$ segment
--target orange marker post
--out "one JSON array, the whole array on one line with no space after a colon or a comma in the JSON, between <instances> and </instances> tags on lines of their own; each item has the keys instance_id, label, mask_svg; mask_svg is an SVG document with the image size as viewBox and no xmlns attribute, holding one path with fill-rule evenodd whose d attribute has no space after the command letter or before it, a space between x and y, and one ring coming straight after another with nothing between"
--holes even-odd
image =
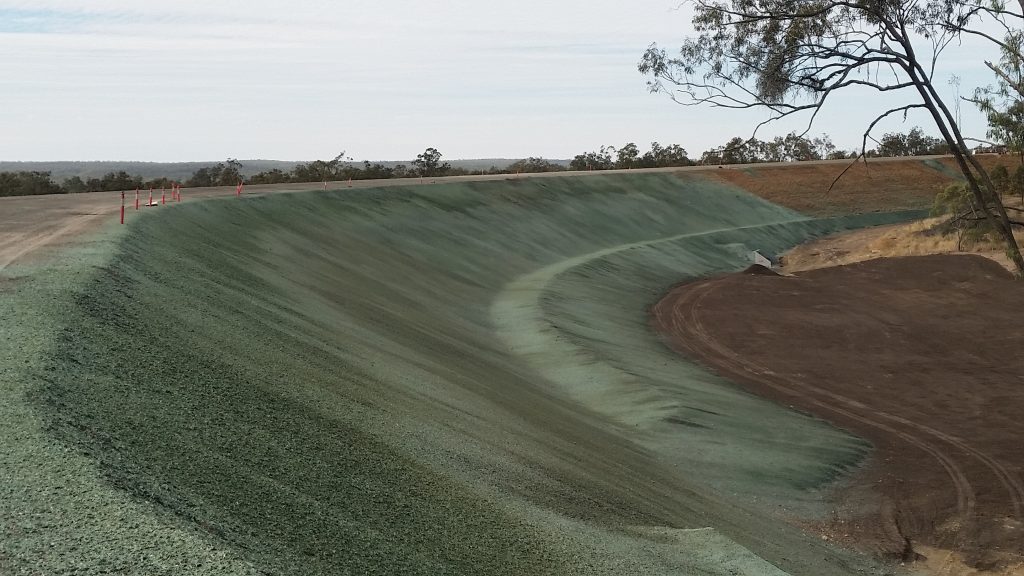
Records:
<instances>
[{"instance_id":1,"label":"orange marker post","mask_svg":"<svg viewBox=\"0 0 1024 576\"><path fill-rule=\"evenodd\" d=\"M125 222L125 193L123 190L121 193L120 223L122 226Z\"/></svg>"},{"instance_id":2,"label":"orange marker post","mask_svg":"<svg viewBox=\"0 0 1024 576\"><path fill-rule=\"evenodd\" d=\"M162 186L161 193L161 205L165 205L166 203L166 195L165 190Z\"/></svg>"}]
</instances>

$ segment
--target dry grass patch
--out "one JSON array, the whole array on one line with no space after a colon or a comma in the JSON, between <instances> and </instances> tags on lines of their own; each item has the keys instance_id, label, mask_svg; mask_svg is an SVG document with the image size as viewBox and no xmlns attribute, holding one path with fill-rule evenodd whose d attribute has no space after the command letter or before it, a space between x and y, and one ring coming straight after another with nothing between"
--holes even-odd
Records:
<instances>
[{"instance_id":1,"label":"dry grass patch","mask_svg":"<svg viewBox=\"0 0 1024 576\"><path fill-rule=\"evenodd\" d=\"M878 258L938 254L957 254L970 253L986 256L1012 271L1012 264L1005 254L1001 243L984 240L959 242L956 234L943 234L938 230L948 217L936 217L909 223L859 230L819 239L797 247L783 256L784 270L790 273L833 266L844 265ZM1024 245L1024 231L1017 230L1014 236ZM1020 205L1019 201L1008 201L1007 205Z\"/></svg>"}]
</instances>

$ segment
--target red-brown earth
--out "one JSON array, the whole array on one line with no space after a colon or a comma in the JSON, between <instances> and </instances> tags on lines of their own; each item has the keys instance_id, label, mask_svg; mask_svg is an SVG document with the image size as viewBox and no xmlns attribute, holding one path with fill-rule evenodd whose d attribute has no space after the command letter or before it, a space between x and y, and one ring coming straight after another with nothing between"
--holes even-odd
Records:
<instances>
[{"instance_id":1,"label":"red-brown earth","mask_svg":"<svg viewBox=\"0 0 1024 576\"><path fill-rule=\"evenodd\" d=\"M979 256L950 255L879 259L851 265L813 270L793 276L741 273L675 287L653 310L653 322L675 349L741 384L750 391L814 415L872 441L875 450L865 465L833 494L834 514L808 527L825 537L890 558L922 561L936 550L951 551L966 565L981 570L1010 568L1024 560L1024 310L1021 306L1023 285L995 262Z\"/></svg>"}]
</instances>

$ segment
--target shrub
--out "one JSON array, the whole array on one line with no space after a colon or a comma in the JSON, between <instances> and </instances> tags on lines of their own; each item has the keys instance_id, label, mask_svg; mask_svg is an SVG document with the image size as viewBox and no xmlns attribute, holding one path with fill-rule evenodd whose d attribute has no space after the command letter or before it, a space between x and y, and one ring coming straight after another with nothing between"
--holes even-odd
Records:
<instances>
[{"instance_id":1,"label":"shrub","mask_svg":"<svg viewBox=\"0 0 1024 576\"><path fill-rule=\"evenodd\" d=\"M1003 165L999 165L992 169L990 173L990 177L997 192L1001 195L1006 195L1011 193L1012 191L1010 184L1011 183L1009 170Z\"/></svg>"}]
</instances>

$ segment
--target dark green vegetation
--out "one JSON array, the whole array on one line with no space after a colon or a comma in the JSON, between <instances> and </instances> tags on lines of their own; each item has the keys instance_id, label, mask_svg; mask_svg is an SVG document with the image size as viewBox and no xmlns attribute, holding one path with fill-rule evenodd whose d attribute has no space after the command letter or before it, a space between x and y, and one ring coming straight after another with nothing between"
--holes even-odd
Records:
<instances>
[{"instance_id":1,"label":"dark green vegetation","mask_svg":"<svg viewBox=\"0 0 1024 576\"><path fill-rule=\"evenodd\" d=\"M795 162L857 158L860 152L837 149L828 135L809 137L794 132L786 135L764 140L753 137L746 138L734 137L722 145L703 152L698 162L689 159L686 150L677 144L663 146L656 142L652 143L650 149L642 154L635 143L628 143L620 148L612 146L602 146L599 150L576 155L569 165L571 171L675 167L695 165ZM893 132L884 134L878 141L877 147L865 152L866 157L898 157L949 154L948 146L941 140L924 134L922 128L914 127L907 133Z\"/></svg>"},{"instance_id":2,"label":"dark green vegetation","mask_svg":"<svg viewBox=\"0 0 1024 576\"><path fill-rule=\"evenodd\" d=\"M227 161L208 167L201 168L194 173L185 183L188 187L205 187L228 186L235 186L242 182L244 178L242 174L243 164L236 159L228 159Z\"/></svg>"},{"instance_id":3,"label":"dark green vegetation","mask_svg":"<svg viewBox=\"0 0 1024 576\"><path fill-rule=\"evenodd\" d=\"M521 160L469 160L441 161L442 154L434 148L429 148L408 164L398 162L369 162L355 163L343 152L331 160L319 160L303 163L294 163L258 160L253 161L232 159L217 163L182 163L52 162L0 162L0 196L71 193L169 188L175 183L183 183L187 187L235 186L240 182L253 184L309 183L329 181L363 180L564 171L568 162L533 157ZM89 176L102 167L125 165L151 176L134 175L124 170L108 171L99 176ZM68 174L59 185L54 181ZM16 172L2 172L8 168L15 168Z\"/></svg>"},{"instance_id":4,"label":"dark green vegetation","mask_svg":"<svg viewBox=\"0 0 1024 576\"><path fill-rule=\"evenodd\" d=\"M652 142L650 150L641 154L638 146L634 143L628 143L617 149L613 146L601 146L599 150L576 155L569 165L569 169L581 171L596 170L675 167L688 166L695 164L687 157L687 151L678 144L663 146L656 142Z\"/></svg>"},{"instance_id":5,"label":"dark green vegetation","mask_svg":"<svg viewBox=\"0 0 1024 576\"><path fill-rule=\"evenodd\" d=\"M161 177L146 181L140 176L135 176L123 171L106 173L103 177L84 180L77 176L67 178L59 185L54 182L49 172L23 172L0 172L0 196L15 196L77 193L103 191L129 191L139 189L153 189L170 188L174 182L166 177ZM198 174L207 174L210 169L202 168ZM220 180L215 184L203 184L208 186L221 185Z\"/></svg>"},{"instance_id":6,"label":"dark green vegetation","mask_svg":"<svg viewBox=\"0 0 1024 576\"><path fill-rule=\"evenodd\" d=\"M0 172L48 172L55 181L60 182L66 179L76 177L84 181L94 178L101 178L110 173L124 172L138 176L146 181L163 177L182 183L191 177L199 170L216 166L217 162L140 162L118 161L32 161L22 162L0 161ZM288 173L304 162L273 160L243 159L241 171L243 176L250 177L258 173L278 171ZM494 158L484 159L450 160L452 167L469 171L489 170L492 166L502 170L518 160L514 159ZM382 161L373 163L392 168L399 164L409 165L409 161ZM551 160L563 167L568 164L568 160Z\"/></svg>"},{"instance_id":7,"label":"dark green vegetation","mask_svg":"<svg viewBox=\"0 0 1024 576\"><path fill-rule=\"evenodd\" d=\"M158 163L150 162L0 162L0 196L116 191L168 187L175 183L184 183L190 187L235 186L242 180L251 184L308 183L325 181L406 178L425 176L522 173L565 170L569 160L547 160L542 158L457 160L441 163L438 156L436 165L396 162L369 162L355 163L337 158L330 161L294 162L263 160L243 160L229 159L220 163L210 162ZM436 161L432 155L424 153L428 163Z\"/></svg>"},{"instance_id":8,"label":"dark green vegetation","mask_svg":"<svg viewBox=\"0 0 1024 576\"><path fill-rule=\"evenodd\" d=\"M897 133L885 133L880 139L876 149L868 153L869 156L884 157L917 156L949 154L949 145L941 139L926 135L920 127L914 127L907 134Z\"/></svg>"},{"instance_id":9,"label":"dark green vegetation","mask_svg":"<svg viewBox=\"0 0 1024 576\"><path fill-rule=\"evenodd\" d=\"M665 146L653 141L648 151L642 152L634 142L621 147L603 146L598 150L580 154L570 161L533 157L517 160L466 160L442 161L443 156L436 148L428 148L408 164L398 162L354 162L342 152L331 160L319 160L303 163L231 159L218 163L174 163L54 162L0 163L0 196L171 188L172 184L184 182L187 187L234 186L243 181L249 184L274 184L453 176L541 173L547 172L680 167L696 165L679 144ZM856 157L856 152L848 153L835 148L828 136L810 138L792 133L772 140L733 138L723 145L703 153L700 164L728 164L805 161ZM888 157L941 154L947 151L937 139L924 135L919 127L907 133L887 133L880 139L878 148L867 153L871 157ZM147 176L133 175L124 170L109 171L99 176L85 176L97 171L98 166L135 166ZM59 185L53 181L70 173ZM18 172L1 172L13 166Z\"/></svg>"},{"instance_id":10,"label":"dark green vegetation","mask_svg":"<svg viewBox=\"0 0 1024 576\"><path fill-rule=\"evenodd\" d=\"M793 132L783 137L779 136L769 140L734 137L722 146L703 152L701 164L739 164L773 162L791 162L858 158L861 152L837 149L827 135L810 138ZM898 132L885 133L879 140L876 148L864 151L864 155L869 158L939 155L949 154L949 147L940 139L925 135L921 127L915 127L905 134Z\"/></svg>"},{"instance_id":11,"label":"dark green vegetation","mask_svg":"<svg viewBox=\"0 0 1024 576\"><path fill-rule=\"evenodd\" d=\"M979 243L999 243L1000 237L998 230L982 215L975 198L961 177L957 182L950 183L937 195L931 211L931 216L948 216L948 218L936 226L935 231L942 234L957 235L957 250ZM1024 164L1016 167L1012 172L1004 165L998 165L989 171L994 190L1003 196L1019 196L1021 205L1024 206ZM1016 207L1005 207L1011 214L1010 223L1018 228L1024 228L1024 220L1020 217L1024 210Z\"/></svg>"},{"instance_id":12,"label":"dark green vegetation","mask_svg":"<svg viewBox=\"0 0 1024 576\"><path fill-rule=\"evenodd\" d=\"M51 181L49 173L43 172L24 172L6 172L0 173L0 196L19 196L63 193L62 188Z\"/></svg>"},{"instance_id":13,"label":"dark green vegetation","mask_svg":"<svg viewBox=\"0 0 1024 576\"><path fill-rule=\"evenodd\" d=\"M37 400L57 434L97 460L113 485L169 511L265 572L288 574L535 574L552 573L853 574L872 566L787 526L781 516L822 514L815 492L863 458L865 444L819 422L742 393L664 349L648 327L644 309L679 278L741 268L751 247L775 251L819 233L901 218L883 215L813 221L728 186L667 175L621 175L388 188L207 201L147 215L128 229L112 259L83 284L60 318L61 327L46 361ZM156 572L144 559L129 572Z\"/></svg>"},{"instance_id":14,"label":"dark green vegetation","mask_svg":"<svg viewBox=\"0 0 1024 576\"><path fill-rule=\"evenodd\" d=\"M141 177L144 181L163 177L182 183L200 169L214 166L218 162L147 162L125 161L28 161L24 162L0 161L0 172L40 171L50 173L53 179L59 182L69 178L77 177L84 181L94 178L101 178L110 173L124 172ZM243 173L247 176L263 171L276 169L291 170L299 162L289 161L248 159L243 161Z\"/></svg>"}]
</instances>

